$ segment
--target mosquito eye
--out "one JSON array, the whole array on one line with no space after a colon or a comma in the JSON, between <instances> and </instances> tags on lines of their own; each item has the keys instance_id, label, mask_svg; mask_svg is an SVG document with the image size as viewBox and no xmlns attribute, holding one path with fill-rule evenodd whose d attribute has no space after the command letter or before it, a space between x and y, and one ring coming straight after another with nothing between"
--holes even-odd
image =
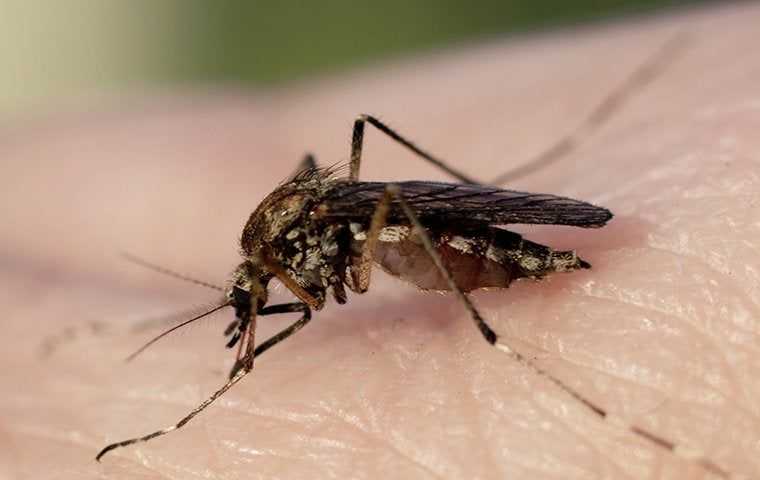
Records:
<instances>
[{"instance_id":1,"label":"mosquito eye","mask_svg":"<svg viewBox=\"0 0 760 480\"><path fill-rule=\"evenodd\" d=\"M231 293L231 297L235 305L240 306L248 305L250 301L250 297L249 292L237 286L233 286Z\"/></svg>"}]
</instances>

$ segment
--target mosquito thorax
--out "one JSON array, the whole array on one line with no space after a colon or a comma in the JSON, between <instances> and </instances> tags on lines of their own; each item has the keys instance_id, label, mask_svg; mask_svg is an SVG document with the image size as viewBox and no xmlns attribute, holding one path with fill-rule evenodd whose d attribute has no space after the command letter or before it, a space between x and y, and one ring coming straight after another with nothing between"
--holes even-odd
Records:
<instances>
[{"instance_id":1,"label":"mosquito thorax","mask_svg":"<svg viewBox=\"0 0 760 480\"><path fill-rule=\"evenodd\" d=\"M241 238L241 246L245 255L254 255L265 245L270 244L303 220L305 216L313 215L312 209L319 205L319 199L330 189L334 182L327 173L319 170L308 170L301 173L288 182L280 186L267 196L250 216L244 228Z\"/></svg>"},{"instance_id":2,"label":"mosquito thorax","mask_svg":"<svg viewBox=\"0 0 760 480\"><path fill-rule=\"evenodd\" d=\"M351 250L348 221L325 219L325 198L338 183L330 169L306 169L268 195L251 215L241 235L241 254L253 264L276 265L312 300L309 304L319 310L324 304L327 292L331 288L338 303L345 303L346 297L343 286Z\"/></svg>"}]
</instances>

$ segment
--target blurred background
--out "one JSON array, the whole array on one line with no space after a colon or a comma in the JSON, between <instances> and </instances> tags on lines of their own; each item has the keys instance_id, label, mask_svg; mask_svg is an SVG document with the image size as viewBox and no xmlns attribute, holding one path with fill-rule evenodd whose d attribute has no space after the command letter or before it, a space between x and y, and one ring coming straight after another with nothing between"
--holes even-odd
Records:
<instances>
[{"instance_id":1,"label":"blurred background","mask_svg":"<svg viewBox=\"0 0 760 480\"><path fill-rule=\"evenodd\" d=\"M336 0L316 2L220 0L216 1L192 0L69 0L65 2L0 0L0 119L19 113L53 109L73 100L81 103L114 93L220 85L267 87L413 53L511 32L545 28L649 12L692 2L681 0L483 0L477 1L435 0L363 2Z\"/></svg>"}]
</instances>

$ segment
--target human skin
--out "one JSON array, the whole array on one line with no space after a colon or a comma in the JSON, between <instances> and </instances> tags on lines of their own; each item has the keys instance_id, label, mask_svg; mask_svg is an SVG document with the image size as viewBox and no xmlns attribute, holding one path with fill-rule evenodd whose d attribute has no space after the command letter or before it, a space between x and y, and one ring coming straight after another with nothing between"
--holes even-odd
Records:
<instances>
[{"instance_id":1,"label":"human skin","mask_svg":"<svg viewBox=\"0 0 760 480\"><path fill-rule=\"evenodd\" d=\"M257 359L255 371L184 428L157 440L113 451L97 464L93 457L105 444L150 432L175 422L223 383L235 353L223 348L222 330L233 317L228 309L159 342L131 364L122 359L159 330L135 329L143 321L218 299L218 293L148 271L119 259L122 250L210 282L222 283L237 261L237 239L250 212L293 169L307 149L326 165L347 159L351 123L358 112L372 112L469 175L487 179L512 168L574 128L602 97L676 32L688 32L691 46L596 134L556 165L510 184L511 188L570 196L609 207L617 216L602 230L514 227L526 236L559 249L575 248L594 268L472 295L475 303L503 340L613 414L709 458L726 471L751 477L760 471L760 353L757 348L760 331L760 153L760 57L755 52L760 6L742 5L620 24L530 36L452 51L267 93L200 93L154 97L88 113L60 113L46 120L5 127L0 136L0 219L3 391L0 401L0 478L443 478L714 478L697 465L600 420L551 383L485 343L454 297L425 293L376 271L367 295L351 295L347 306L327 305L301 332ZM361 178L374 180L445 179L444 175L369 128ZM297 319L293 314L259 319L259 340ZM293 300L282 288L269 303Z\"/></svg>"}]
</instances>

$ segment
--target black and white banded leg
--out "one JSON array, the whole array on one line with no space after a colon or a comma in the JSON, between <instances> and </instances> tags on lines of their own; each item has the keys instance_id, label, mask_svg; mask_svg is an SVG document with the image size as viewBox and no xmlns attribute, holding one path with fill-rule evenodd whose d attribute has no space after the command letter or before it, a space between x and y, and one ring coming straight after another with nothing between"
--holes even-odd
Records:
<instances>
[{"instance_id":1,"label":"black and white banded leg","mask_svg":"<svg viewBox=\"0 0 760 480\"><path fill-rule=\"evenodd\" d=\"M257 314L262 316L276 314L296 312L303 312L300 319L254 348L252 342L247 345L247 351L242 361L246 367L237 369L236 373L224 385L175 424L144 436L130 439L108 445L101 450L96 457L97 462L106 454L114 449L150 440L181 428L237 383L250 372L254 358L262 354L275 345L297 332L311 320L311 310L306 304L299 302L274 305L262 308Z\"/></svg>"}]
</instances>

